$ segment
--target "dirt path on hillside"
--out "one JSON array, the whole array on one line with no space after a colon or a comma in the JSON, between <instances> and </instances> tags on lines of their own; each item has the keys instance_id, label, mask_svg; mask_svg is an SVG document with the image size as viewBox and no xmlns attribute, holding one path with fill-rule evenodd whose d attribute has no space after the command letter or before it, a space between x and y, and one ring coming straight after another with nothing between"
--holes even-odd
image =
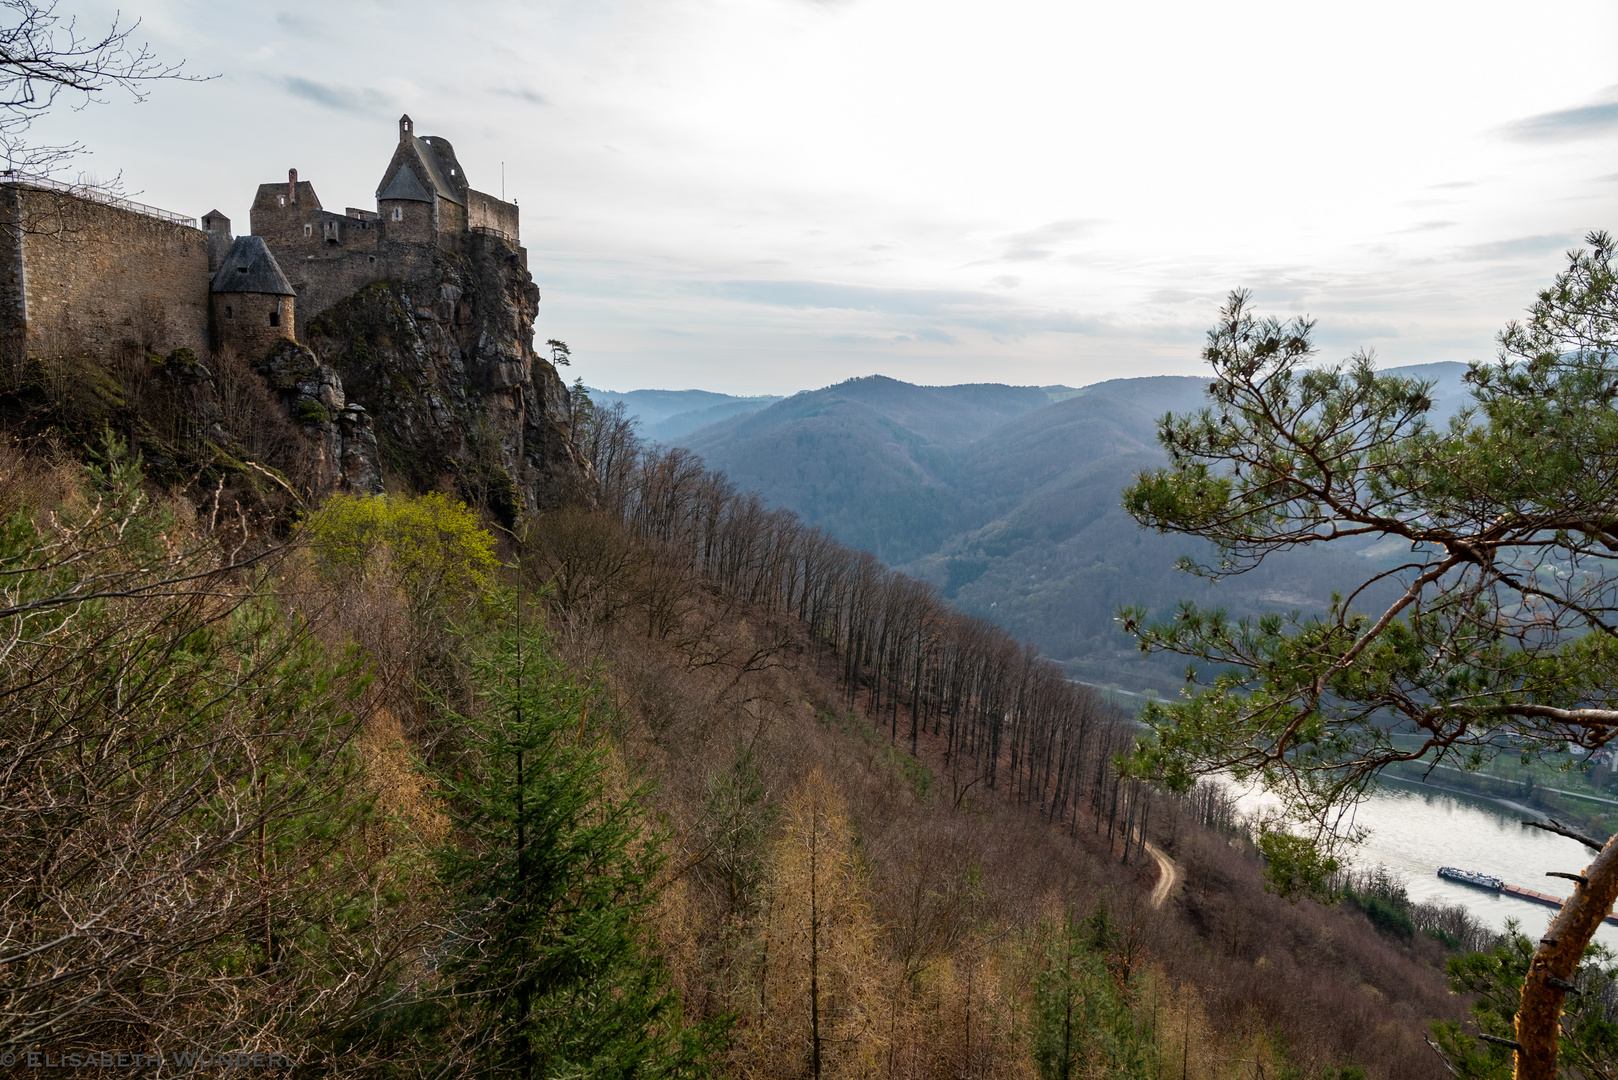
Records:
<instances>
[{"instance_id":1,"label":"dirt path on hillside","mask_svg":"<svg viewBox=\"0 0 1618 1080\"><path fill-rule=\"evenodd\" d=\"M1145 848L1157 863L1159 868L1159 879L1152 892L1151 902L1154 909L1162 907L1175 887L1181 881L1181 875L1175 862L1153 843L1146 841Z\"/></svg>"}]
</instances>

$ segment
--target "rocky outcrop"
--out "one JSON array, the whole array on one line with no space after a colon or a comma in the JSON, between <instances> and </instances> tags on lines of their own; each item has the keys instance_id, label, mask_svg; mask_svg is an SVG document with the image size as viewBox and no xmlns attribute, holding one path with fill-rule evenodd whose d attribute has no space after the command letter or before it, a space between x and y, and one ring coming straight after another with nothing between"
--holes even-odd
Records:
<instances>
[{"instance_id":1,"label":"rocky outcrop","mask_svg":"<svg viewBox=\"0 0 1618 1080\"><path fill-rule=\"evenodd\" d=\"M531 347L539 294L517 250L499 237L470 233L463 253L439 251L407 280L373 283L311 320L307 333L314 354L334 369L349 397L368 404L384 474L418 490L452 489L511 524L519 515L590 496L591 469L568 438L568 391L553 367Z\"/></svg>"},{"instance_id":2,"label":"rocky outcrop","mask_svg":"<svg viewBox=\"0 0 1618 1080\"><path fill-rule=\"evenodd\" d=\"M348 402L341 379L333 368L321 362L310 349L288 340L276 345L257 368L280 397L287 416L310 435L314 444L313 485L319 491L379 494L383 489L375 436L370 415L360 404Z\"/></svg>"}]
</instances>

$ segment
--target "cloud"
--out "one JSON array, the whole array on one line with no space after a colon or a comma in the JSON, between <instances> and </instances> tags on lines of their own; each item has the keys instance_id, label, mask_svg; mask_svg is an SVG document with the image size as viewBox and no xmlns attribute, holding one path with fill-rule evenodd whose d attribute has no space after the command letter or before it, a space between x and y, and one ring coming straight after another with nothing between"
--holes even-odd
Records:
<instances>
[{"instance_id":1,"label":"cloud","mask_svg":"<svg viewBox=\"0 0 1618 1080\"><path fill-rule=\"evenodd\" d=\"M912 333L916 340L948 345L958 344L958 339L947 332L936 328L921 328Z\"/></svg>"},{"instance_id":2,"label":"cloud","mask_svg":"<svg viewBox=\"0 0 1618 1080\"><path fill-rule=\"evenodd\" d=\"M998 243L1004 245L1000 259L1004 261L1035 261L1047 259L1056 254L1053 245L1080 237L1093 229L1095 222L1079 219L1071 219L1049 223L1032 230L1007 235L998 239Z\"/></svg>"},{"instance_id":3,"label":"cloud","mask_svg":"<svg viewBox=\"0 0 1618 1080\"><path fill-rule=\"evenodd\" d=\"M1480 261L1505 260L1538 255L1554 251L1562 251L1576 242L1576 237L1569 234L1559 233L1522 237L1466 246L1459 249L1458 254L1463 259Z\"/></svg>"},{"instance_id":4,"label":"cloud","mask_svg":"<svg viewBox=\"0 0 1618 1080\"><path fill-rule=\"evenodd\" d=\"M393 100L390 96L370 88L355 88L333 85L298 76L290 76L280 80L283 87L292 95L336 111L366 114L372 114L393 109Z\"/></svg>"},{"instance_id":5,"label":"cloud","mask_svg":"<svg viewBox=\"0 0 1618 1080\"><path fill-rule=\"evenodd\" d=\"M1148 295L1148 302L1159 304L1171 304L1208 301L1216 298L1214 294L1169 288L1156 289Z\"/></svg>"},{"instance_id":6,"label":"cloud","mask_svg":"<svg viewBox=\"0 0 1618 1080\"><path fill-rule=\"evenodd\" d=\"M926 316L950 314L966 309L1005 306L1006 300L986 294L961 290L892 288L809 281L763 281L734 280L716 283L714 289L720 297L747 303L802 309L832 309L855 310L898 315Z\"/></svg>"},{"instance_id":7,"label":"cloud","mask_svg":"<svg viewBox=\"0 0 1618 1080\"><path fill-rule=\"evenodd\" d=\"M1042 310L1018 305L1010 297L967 290L894 288L809 281L729 280L702 285L703 292L736 302L797 309L862 311L877 314L947 319L954 324L1015 336L1043 332L1093 334L1105 329L1101 321L1067 312ZM916 331L916 338L926 338L927 331Z\"/></svg>"},{"instance_id":8,"label":"cloud","mask_svg":"<svg viewBox=\"0 0 1618 1080\"><path fill-rule=\"evenodd\" d=\"M992 278L993 284L1005 288L1016 288L1020 287L1024 279L1021 277L1013 275L1002 275Z\"/></svg>"},{"instance_id":9,"label":"cloud","mask_svg":"<svg viewBox=\"0 0 1618 1080\"><path fill-rule=\"evenodd\" d=\"M537 91L530 87L523 85L511 85L493 88L490 92L495 95L514 99L537 105L545 105L549 104L548 100Z\"/></svg>"},{"instance_id":10,"label":"cloud","mask_svg":"<svg viewBox=\"0 0 1618 1080\"><path fill-rule=\"evenodd\" d=\"M1397 233L1412 233L1432 231L1455 226L1458 222L1447 220L1432 220L1421 222L1401 230L1397 230Z\"/></svg>"},{"instance_id":11,"label":"cloud","mask_svg":"<svg viewBox=\"0 0 1618 1080\"><path fill-rule=\"evenodd\" d=\"M1618 99L1618 87L1609 87L1602 95L1603 100L1588 105L1538 114L1505 125L1502 131L1507 137L1522 141L1568 141L1602 135L1618 129Z\"/></svg>"}]
</instances>

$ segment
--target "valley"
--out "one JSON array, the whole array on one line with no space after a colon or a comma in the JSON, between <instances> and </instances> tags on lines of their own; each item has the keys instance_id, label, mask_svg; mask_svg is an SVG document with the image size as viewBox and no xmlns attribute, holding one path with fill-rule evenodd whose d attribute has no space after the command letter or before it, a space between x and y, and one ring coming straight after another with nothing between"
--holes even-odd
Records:
<instances>
[{"instance_id":1,"label":"valley","mask_svg":"<svg viewBox=\"0 0 1618 1080\"><path fill-rule=\"evenodd\" d=\"M622 400L638 409L643 435L690 449L742 488L937 588L963 612L992 620L1062 664L1075 680L1174 697L1183 683L1183 662L1140 654L1117 627L1115 612L1123 604L1144 604L1155 614L1169 613L1180 600L1224 606L1235 616L1276 610L1318 612L1329 604L1331 587L1390 553L1367 545L1360 554L1302 549L1270 560L1256 572L1215 583L1174 571L1178 559L1213 560L1213 546L1205 541L1158 535L1139 528L1121 508L1120 493L1140 471L1163 463L1154 423L1167 412L1183 413L1203 407L1207 380L1195 376L1118 379L1081 387L1016 387L990 383L930 388L874 375L803 393L672 436L657 434L675 407L690 418L708 391L638 391L597 396L603 406ZM1446 363L1396 369L1392 373L1435 380L1433 421L1443 424L1462 406L1464 364ZM763 399L731 399L721 409Z\"/></svg>"}]
</instances>

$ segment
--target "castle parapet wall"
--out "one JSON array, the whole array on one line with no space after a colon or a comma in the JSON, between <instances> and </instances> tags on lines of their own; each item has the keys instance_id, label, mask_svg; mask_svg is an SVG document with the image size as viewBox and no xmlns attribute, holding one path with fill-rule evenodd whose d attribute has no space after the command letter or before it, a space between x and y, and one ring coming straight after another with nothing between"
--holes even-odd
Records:
<instances>
[{"instance_id":1,"label":"castle parapet wall","mask_svg":"<svg viewBox=\"0 0 1618 1080\"><path fill-rule=\"evenodd\" d=\"M490 230L515 245L520 239L518 206L476 190L469 190L467 201L468 223L470 230Z\"/></svg>"},{"instance_id":2,"label":"castle parapet wall","mask_svg":"<svg viewBox=\"0 0 1618 1080\"><path fill-rule=\"evenodd\" d=\"M182 346L201 354L208 348L208 237L185 217L109 198L98 198L24 181L0 184L0 336L11 359L81 353L107 356L129 344L164 354Z\"/></svg>"}]
</instances>

